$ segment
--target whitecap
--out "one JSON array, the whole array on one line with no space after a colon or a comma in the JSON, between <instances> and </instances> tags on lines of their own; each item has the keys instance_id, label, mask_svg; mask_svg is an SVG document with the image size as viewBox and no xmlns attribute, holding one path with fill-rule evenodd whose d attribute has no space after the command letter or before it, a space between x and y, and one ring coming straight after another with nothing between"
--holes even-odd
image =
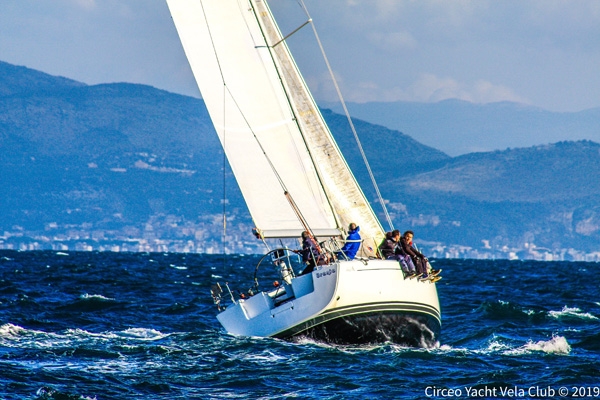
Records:
<instances>
[{"instance_id":1,"label":"whitecap","mask_svg":"<svg viewBox=\"0 0 600 400\"><path fill-rule=\"evenodd\" d=\"M58 335L51 333L28 329L8 323L0 326L0 346L22 348L50 348L57 344L60 339Z\"/></svg>"},{"instance_id":2,"label":"whitecap","mask_svg":"<svg viewBox=\"0 0 600 400\"><path fill-rule=\"evenodd\" d=\"M535 343L530 342L525 345L525 347L531 350L536 351L542 351L546 353L559 354L569 354L571 350L571 347L568 343L565 337L561 336L554 336L553 338L547 341L539 341Z\"/></svg>"},{"instance_id":3,"label":"whitecap","mask_svg":"<svg viewBox=\"0 0 600 400\"><path fill-rule=\"evenodd\" d=\"M129 329L116 333L116 335L122 338L128 338L140 340L157 340L162 339L169 336L169 334L164 334L157 330L145 328L129 328Z\"/></svg>"},{"instance_id":4,"label":"whitecap","mask_svg":"<svg viewBox=\"0 0 600 400\"><path fill-rule=\"evenodd\" d=\"M597 320L599 318L589 313L585 313L580 309L576 307L570 307L564 306L561 311L549 311L549 315L552 317L559 319L559 318L568 317L576 318L587 319Z\"/></svg>"},{"instance_id":5,"label":"whitecap","mask_svg":"<svg viewBox=\"0 0 600 400\"><path fill-rule=\"evenodd\" d=\"M549 354L553 354L566 355L570 353L571 347L564 336L553 336L550 340L534 342L532 341L528 342L523 346L506 353L509 354L514 354L518 355L526 353L535 352L543 352Z\"/></svg>"},{"instance_id":6,"label":"whitecap","mask_svg":"<svg viewBox=\"0 0 600 400\"><path fill-rule=\"evenodd\" d=\"M494 352L499 352L504 351L511 348L510 347L510 346L498 340L492 340L488 345L487 351Z\"/></svg>"},{"instance_id":7,"label":"whitecap","mask_svg":"<svg viewBox=\"0 0 600 400\"><path fill-rule=\"evenodd\" d=\"M91 299L97 299L105 301L115 301L115 299L114 298L110 298L100 295L90 295L86 293L80 296L80 299L86 300Z\"/></svg>"},{"instance_id":8,"label":"whitecap","mask_svg":"<svg viewBox=\"0 0 600 400\"><path fill-rule=\"evenodd\" d=\"M289 358L284 356L275 354L271 351L267 351L262 354L246 354L237 358L250 362L255 362L259 364L268 363L279 363L277 362L286 363L289 361Z\"/></svg>"},{"instance_id":9,"label":"whitecap","mask_svg":"<svg viewBox=\"0 0 600 400\"><path fill-rule=\"evenodd\" d=\"M95 333L84 330L79 328L74 329L67 329L62 336L65 339L90 339L88 338L109 340L117 336L111 333Z\"/></svg>"},{"instance_id":10,"label":"whitecap","mask_svg":"<svg viewBox=\"0 0 600 400\"><path fill-rule=\"evenodd\" d=\"M455 350L463 351L467 349L462 348L455 348L449 345L441 345L436 349L443 352L457 351Z\"/></svg>"},{"instance_id":11,"label":"whitecap","mask_svg":"<svg viewBox=\"0 0 600 400\"><path fill-rule=\"evenodd\" d=\"M7 338L11 338L20 336L26 333L27 331L26 329L19 326L8 323L0 326L0 337Z\"/></svg>"}]
</instances>

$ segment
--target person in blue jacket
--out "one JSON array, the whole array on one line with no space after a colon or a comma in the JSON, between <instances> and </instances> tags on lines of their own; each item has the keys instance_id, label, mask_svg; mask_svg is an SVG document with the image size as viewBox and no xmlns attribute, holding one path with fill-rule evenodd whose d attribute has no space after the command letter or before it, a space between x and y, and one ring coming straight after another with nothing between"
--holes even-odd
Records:
<instances>
[{"instance_id":1,"label":"person in blue jacket","mask_svg":"<svg viewBox=\"0 0 600 400\"><path fill-rule=\"evenodd\" d=\"M354 259L360 247L361 243L361 237L359 233L360 229L361 228L354 223L350 223L349 228L348 235L345 243L341 250L341 252L350 260Z\"/></svg>"}]
</instances>

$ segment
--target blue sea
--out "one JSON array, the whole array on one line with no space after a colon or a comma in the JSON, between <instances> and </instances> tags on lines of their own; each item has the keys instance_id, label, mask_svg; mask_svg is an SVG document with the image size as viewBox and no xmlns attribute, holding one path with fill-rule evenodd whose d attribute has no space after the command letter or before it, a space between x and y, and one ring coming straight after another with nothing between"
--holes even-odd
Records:
<instances>
[{"instance_id":1,"label":"blue sea","mask_svg":"<svg viewBox=\"0 0 600 400\"><path fill-rule=\"evenodd\" d=\"M129 253L0 251L0 399L278 399L523 398L600 397L600 269L597 263L559 262L452 260L434 260L435 268L443 268L443 279L438 283L443 325L439 346L431 349L406 348L391 344L360 346L339 346L304 340L295 343L273 339L228 336L216 321L217 310L209 293L212 282L228 282L233 290L250 288L258 256Z\"/></svg>"}]
</instances>

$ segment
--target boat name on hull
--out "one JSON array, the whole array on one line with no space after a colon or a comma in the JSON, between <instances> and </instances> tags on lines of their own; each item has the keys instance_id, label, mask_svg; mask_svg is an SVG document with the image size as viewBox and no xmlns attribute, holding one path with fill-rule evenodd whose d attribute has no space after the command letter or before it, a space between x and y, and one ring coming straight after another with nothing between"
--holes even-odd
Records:
<instances>
[{"instance_id":1,"label":"boat name on hull","mask_svg":"<svg viewBox=\"0 0 600 400\"><path fill-rule=\"evenodd\" d=\"M317 272L316 274L316 278L320 278L325 276L329 276L329 275L337 273L335 272L337 271L333 268L331 268L327 270L322 272Z\"/></svg>"}]
</instances>

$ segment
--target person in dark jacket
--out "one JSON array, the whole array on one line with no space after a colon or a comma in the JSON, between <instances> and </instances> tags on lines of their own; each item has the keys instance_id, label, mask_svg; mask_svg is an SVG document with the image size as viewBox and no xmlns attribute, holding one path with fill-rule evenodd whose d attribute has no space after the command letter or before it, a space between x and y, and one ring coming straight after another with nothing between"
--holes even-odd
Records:
<instances>
[{"instance_id":1,"label":"person in dark jacket","mask_svg":"<svg viewBox=\"0 0 600 400\"><path fill-rule=\"evenodd\" d=\"M360 229L361 228L354 223L351 223L349 226L348 237L347 235L346 241L344 245L341 249L341 253L351 260L354 259L360 247L361 243L361 237L359 233Z\"/></svg>"},{"instance_id":2,"label":"person in dark jacket","mask_svg":"<svg viewBox=\"0 0 600 400\"><path fill-rule=\"evenodd\" d=\"M427 269L428 264L428 260L426 256L419 252L413 244L413 239L414 235L413 231L407 230L400 239L400 242L402 250L405 254L409 255L414 264L416 268L416 271L419 277L419 280L426 280L439 274L440 270L431 270L429 273Z\"/></svg>"},{"instance_id":3,"label":"person in dark jacket","mask_svg":"<svg viewBox=\"0 0 600 400\"><path fill-rule=\"evenodd\" d=\"M317 260L320 254L320 252L316 243L316 242L312 236L308 231L303 231L301 235L302 237L302 250L295 250L294 252L301 254L303 263L307 265L301 273L301 275L311 273L314 269L317 264Z\"/></svg>"},{"instance_id":4,"label":"person in dark jacket","mask_svg":"<svg viewBox=\"0 0 600 400\"><path fill-rule=\"evenodd\" d=\"M405 277L413 278L418 276L411 258L403 251L400 245L400 233L397 229L393 231L386 233L386 238L379 247L380 253L384 259L394 259L399 262Z\"/></svg>"},{"instance_id":5,"label":"person in dark jacket","mask_svg":"<svg viewBox=\"0 0 600 400\"><path fill-rule=\"evenodd\" d=\"M398 238L401 236L398 230L394 230L394 231L386 233L386 237L379 246L379 250L382 257L384 259L394 258L394 256L398 242Z\"/></svg>"}]
</instances>

